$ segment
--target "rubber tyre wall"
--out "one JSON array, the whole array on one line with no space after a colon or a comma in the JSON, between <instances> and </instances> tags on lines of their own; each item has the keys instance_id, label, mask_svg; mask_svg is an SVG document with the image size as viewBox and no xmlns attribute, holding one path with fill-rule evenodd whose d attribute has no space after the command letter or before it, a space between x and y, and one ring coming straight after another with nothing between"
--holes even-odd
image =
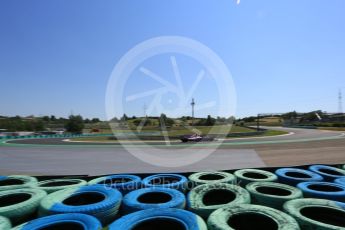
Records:
<instances>
[{"instance_id":1,"label":"rubber tyre wall","mask_svg":"<svg viewBox=\"0 0 345 230\"><path fill-rule=\"evenodd\" d=\"M193 189L188 193L187 198L187 205L189 210L204 218L208 218L211 213L216 210L220 208L232 206L239 204L250 204L251 200L249 192L239 186L223 183L218 184L206 184L198 186ZM212 196L212 199L216 199L216 201L211 201L210 204L206 203L205 200L207 195ZM228 194L232 194L233 199L224 201L227 203L223 203L222 199L229 196Z\"/></svg>"},{"instance_id":2,"label":"rubber tyre wall","mask_svg":"<svg viewBox=\"0 0 345 230\"><path fill-rule=\"evenodd\" d=\"M337 205L337 202L321 199L312 199L298 199L286 202L284 205L284 210L290 215L296 219L303 230L344 230L344 227L336 226L335 223L341 221L344 225L345 210ZM342 212L342 217L336 217ZM328 224L326 221L333 222ZM310 210L307 212L308 208ZM335 215L334 213L339 213Z\"/></svg>"},{"instance_id":3,"label":"rubber tyre wall","mask_svg":"<svg viewBox=\"0 0 345 230\"><path fill-rule=\"evenodd\" d=\"M0 229L3 230L7 230L11 229L12 225L11 227L11 223L7 218L0 216Z\"/></svg>"},{"instance_id":4,"label":"rubber tyre wall","mask_svg":"<svg viewBox=\"0 0 345 230\"><path fill-rule=\"evenodd\" d=\"M48 194L51 193L61 190L69 188L76 188L85 185L87 185L87 182L85 180L77 179L53 179L51 180L47 180L38 182L37 187L47 192Z\"/></svg>"},{"instance_id":5,"label":"rubber tyre wall","mask_svg":"<svg viewBox=\"0 0 345 230\"><path fill-rule=\"evenodd\" d=\"M0 216L4 216L10 220L12 224L19 224L29 219L35 215L41 200L48 194L44 191L39 189L29 188L19 189L4 191L0 192Z\"/></svg>"},{"instance_id":6,"label":"rubber tyre wall","mask_svg":"<svg viewBox=\"0 0 345 230\"><path fill-rule=\"evenodd\" d=\"M236 178L233 174L225 172L197 172L199 173L195 173L189 176L189 181L195 186L212 183L223 183L236 184Z\"/></svg>"},{"instance_id":7,"label":"rubber tyre wall","mask_svg":"<svg viewBox=\"0 0 345 230\"><path fill-rule=\"evenodd\" d=\"M152 187L153 188L146 188L133 191L129 193L124 197L123 202L122 208L124 213L130 213L142 210L156 208L172 208L183 209L185 208L186 200L184 194L177 190L173 189ZM144 202L139 199L145 196L149 199L153 199L149 202ZM171 199L166 202L159 199L159 196L163 196L169 198Z\"/></svg>"},{"instance_id":8,"label":"rubber tyre wall","mask_svg":"<svg viewBox=\"0 0 345 230\"><path fill-rule=\"evenodd\" d=\"M94 217L88 215L82 214L56 214L58 215L53 215L36 219L16 227L11 230L31 230L50 229L48 228L56 229L53 227L61 227L58 229L62 229L62 224L65 230L78 228L86 230L101 230L102 226L100 222Z\"/></svg>"},{"instance_id":9,"label":"rubber tyre wall","mask_svg":"<svg viewBox=\"0 0 345 230\"><path fill-rule=\"evenodd\" d=\"M188 186L188 179L185 177L181 175L175 174L157 174L155 175L149 176L144 179L143 180L142 182L144 187L162 187L167 188L176 189L182 192L184 192L187 190ZM175 181L170 183L157 184L153 183L156 181L160 182L170 180L172 179Z\"/></svg>"},{"instance_id":10,"label":"rubber tyre wall","mask_svg":"<svg viewBox=\"0 0 345 230\"><path fill-rule=\"evenodd\" d=\"M304 182L299 184L298 183L297 187L302 190L304 197L309 198L315 198L326 199L343 202L345 201L345 186L340 184L325 182Z\"/></svg>"},{"instance_id":11,"label":"rubber tyre wall","mask_svg":"<svg viewBox=\"0 0 345 230\"><path fill-rule=\"evenodd\" d=\"M236 176L237 180L237 181L241 186L245 186L249 183L254 182L274 182L278 180L278 177L274 174L270 172L262 170L254 169L243 169L235 171L234 175Z\"/></svg>"},{"instance_id":12,"label":"rubber tyre wall","mask_svg":"<svg viewBox=\"0 0 345 230\"><path fill-rule=\"evenodd\" d=\"M0 191L25 188L35 187L37 183L37 179L33 177L29 176L13 175L9 176L0 176Z\"/></svg>"},{"instance_id":13,"label":"rubber tyre wall","mask_svg":"<svg viewBox=\"0 0 345 230\"><path fill-rule=\"evenodd\" d=\"M320 175L326 180L324 181L332 182L336 179L340 178L345 176L345 170L329 166L323 165L313 165L309 167L309 170L319 174Z\"/></svg>"},{"instance_id":14,"label":"rubber tyre wall","mask_svg":"<svg viewBox=\"0 0 345 230\"><path fill-rule=\"evenodd\" d=\"M114 175L97 178L90 181L87 183L90 185L98 184L113 188L118 190L123 194L127 194L127 193L135 190L141 188L141 179L139 176L123 174L119 174L121 175ZM119 183L115 183L111 182L114 180L122 180L126 182Z\"/></svg>"},{"instance_id":15,"label":"rubber tyre wall","mask_svg":"<svg viewBox=\"0 0 345 230\"><path fill-rule=\"evenodd\" d=\"M280 183L289 184L287 185L295 186L299 183L306 182L323 181L324 179L322 176L316 173L307 170L292 168L282 168L277 170L276 171L275 173L278 177L278 179ZM305 175L304 177L302 176Z\"/></svg>"},{"instance_id":16,"label":"rubber tyre wall","mask_svg":"<svg viewBox=\"0 0 345 230\"><path fill-rule=\"evenodd\" d=\"M344 185L345 187L345 176L344 178L340 178L335 180L334 182L338 184Z\"/></svg>"},{"instance_id":17,"label":"rubber tyre wall","mask_svg":"<svg viewBox=\"0 0 345 230\"><path fill-rule=\"evenodd\" d=\"M146 222L147 226L152 227L152 230L159 229L164 229L168 227L166 226L158 225L154 226L153 221L159 221L164 224L169 225L170 229L174 229L170 227L172 227L173 223L179 223L178 226L184 226L184 228L176 228L176 230L184 229L185 230L207 230L207 227L205 223L202 218L198 216L193 213L183 210L179 209L147 209L149 210L144 210L133 213L125 216L116 221L109 226L109 230L130 230L137 226Z\"/></svg>"},{"instance_id":18,"label":"rubber tyre wall","mask_svg":"<svg viewBox=\"0 0 345 230\"><path fill-rule=\"evenodd\" d=\"M271 182L253 182L246 186L247 191L250 193L253 204L256 204L266 206L280 210L284 209L283 208L283 204L287 201L295 199L303 198L303 194L301 190L297 188L284 184L277 183Z\"/></svg>"},{"instance_id":19,"label":"rubber tyre wall","mask_svg":"<svg viewBox=\"0 0 345 230\"><path fill-rule=\"evenodd\" d=\"M223 208L217 210L211 214L207 222L209 230L224 230L247 229L266 229L289 230L298 230L300 229L298 224L292 217L281 211L271 208L263 206L255 205L244 204L240 205L231 207ZM231 227L231 219L234 225L238 225L235 227ZM264 224L270 225L274 225L274 227L266 226Z\"/></svg>"},{"instance_id":20,"label":"rubber tyre wall","mask_svg":"<svg viewBox=\"0 0 345 230\"><path fill-rule=\"evenodd\" d=\"M87 214L91 215L95 217L104 225L111 223L116 217L120 207L122 199L122 194L118 190L106 188L100 185L92 185L88 186L83 186L76 189L76 188L61 190L50 194L44 198L41 202L39 212L39 216L44 216L56 214L71 213L78 213ZM74 200L74 203L67 202L71 200ZM84 201L89 201L92 200L92 202L85 203Z\"/></svg>"}]
</instances>

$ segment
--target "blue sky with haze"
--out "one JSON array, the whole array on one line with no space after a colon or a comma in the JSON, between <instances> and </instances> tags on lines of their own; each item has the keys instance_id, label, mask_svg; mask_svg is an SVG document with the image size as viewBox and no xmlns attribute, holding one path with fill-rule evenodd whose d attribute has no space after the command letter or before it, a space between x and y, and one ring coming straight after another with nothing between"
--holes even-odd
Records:
<instances>
[{"instance_id":1,"label":"blue sky with haze","mask_svg":"<svg viewBox=\"0 0 345 230\"><path fill-rule=\"evenodd\" d=\"M118 60L130 49L138 43L157 36L174 35L187 37L203 43L219 55L231 72L237 93L237 116L255 115L259 112L309 111L319 109L335 112L338 108L337 95L340 87L345 92L345 1L341 0L257 0L242 0L238 6L234 0L176 0L172 1L148 0L87 1L81 0L68 1L56 0L1 0L0 8L0 115L47 115L68 116L71 112L88 117L96 117L105 118L105 93L109 76ZM214 89L210 90L208 84L200 84L198 101L214 96ZM184 61L184 73L189 76L184 80L187 89L197 71L195 67L189 67ZM152 68L157 68L164 77L172 73L169 64L166 69L158 62ZM128 109L130 113L143 114L141 103ZM144 81L139 85L146 89L152 87L152 83ZM205 110L197 115L202 116L214 112ZM173 98L166 98L170 104Z\"/></svg>"}]
</instances>

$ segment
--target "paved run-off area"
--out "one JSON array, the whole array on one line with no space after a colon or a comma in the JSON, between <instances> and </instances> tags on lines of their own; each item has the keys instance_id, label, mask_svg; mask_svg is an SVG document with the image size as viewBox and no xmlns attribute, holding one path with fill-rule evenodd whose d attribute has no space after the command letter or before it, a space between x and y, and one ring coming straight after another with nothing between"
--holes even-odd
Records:
<instances>
[{"instance_id":1,"label":"paved run-off area","mask_svg":"<svg viewBox=\"0 0 345 230\"><path fill-rule=\"evenodd\" d=\"M186 166L175 168L157 167L141 161L129 153L122 146L106 145L98 145L94 143L85 144L75 143L66 143L59 140L49 140L45 142L41 140L23 140L0 145L0 174L24 174L37 175L86 174L93 175L117 173L130 173L171 172L212 170L220 170L253 167L298 165L320 163L345 163L345 136L340 132L300 129L277 128L290 132L290 135L262 138L254 138L229 140L224 143L209 156L196 163ZM212 143L187 149L182 148L181 144L169 147L168 160L184 156L192 151L204 148L213 148Z\"/></svg>"}]
</instances>

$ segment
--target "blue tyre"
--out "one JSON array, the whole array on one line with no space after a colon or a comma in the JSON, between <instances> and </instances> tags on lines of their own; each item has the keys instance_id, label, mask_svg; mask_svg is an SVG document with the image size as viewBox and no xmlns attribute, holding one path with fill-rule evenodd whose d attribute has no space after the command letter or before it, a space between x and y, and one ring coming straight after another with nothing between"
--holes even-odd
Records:
<instances>
[{"instance_id":1,"label":"blue tyre","mask_svg":"<svg viewBox=\"0 0 345 230\"><path fill-rule=\"evenodd\" d=\"M298 183L297 187L302 190L304 197L309 198L318 198L331 200L343 202L345 201L345 186L340 184L325 182L304 182L299 184Z\"/></svg>"},{"instance_id":2,"label":"blue tyre","mask_svg":"<svg viewBox=\"0 0 345 230\"><path fill-rule=\"evenodd\" d=\"M44 216L56 214L71 213L77 213L88 214L93 216L97 218L102 224L106 225L114 221L117 216L120 206L122 198L122 194L118 190L106 188L102 186L98 185L92 185L88 186L84 186L77 188L67 189L58 191L50 194L44 198L41 202L39 210L39 215Z\"/></svg>"},{"instance_id":3,"label":"blue tyre","mask_svg":"<svg viewBox=\"0 0 345 230\"><path fill-rule=\"evenodd\" d=\"M299 183L305 182L322 181L323 181L323 177L320 175L316 173L307 170L292 168L283 168L276 170L275 174L278 176L278 179L280 183L282 183L290 185L295 186Z\"/></svg>"},{"instance_id":4,"label":"blue tyre","mask_svg":"<svg viewBox=\"0 0 345 230\"><path fill-rule=\"evenodd\" d=\"M89 185L99 184L107 187L114 188L125 194L129 192L140 188L141 186L141 178L137 176L133 175L130 175L121 174L117 175L113 175L97 178L88 182Z\"/></svg>"},{"instance_id":5,"label":"blue tyre","mask_svg":"<svg viewBox=\"0 0 345 230\"><path fill-rule=\"evenodd\" d=\"M190 212L184 210L178 209L149 209L136 212L125 216L116 221L109 226L109 230L122 230L143 229L158 230L162 229L185 230L207 230L207 227L205 223L202 218Z\"/></svg>"},{"instance_id":6,"label":"blue tyre","mask_svg":"<svg viewBox=\"0 0 345 230\"><path fill-rule=\"evenodd\" d=\"M184 194L177 190L173 189L165 188L153 187L151 188L146 188L133 191L129 193L124 197L123 202L123 209L124 213L131 213L137 211L148 209L157 208L173 208L184 209L186 201Z\"/></svg>"},{"instance_id":7,"label":"blue tyre","mask_svg":"<svg viewBox=\"0 0 345 230\"><path fill-rule=\"evenodd\" d=\"M335 180L334 182L338 184L344 185L345 187L345 176L344 178L340 178Z\"/></svg>"},{"instance_id":8,"label":"blue tyre","mask_svg":"<svg viewBox=\"0 0 345 230\"><path fill-rule=\"evenodd\" d=\"M11 230L30 230L53 229L73 229L94 230L98 230L102 229L101 223L94 217L88 215L82 214L59 214L55 215L39 218L16 227Z\"/></svg>"},{"instance_id":9,"label":"blue tyre","mask_svg":"<svg viewBox=\"0 0 345 230\"><path fill-rule=\"evenodd\" d=\"M326 180L324 181L332 182L336 179L340 178L345 176L345 170L329 166L323 165L314 165L309 167L309 170L319 174L320 175Z\"/></svg>"},{"instance_id":10,"label":"blue tyre","mask_svg":"<svg viewBox=\"0 0 345 230\"><path fill-rule=\"evenodd\" d=\"M142 182L145 188L146 187L159 187L176 189L182 192L185 192L188 187L188 179L185 177L181 175L175 174L157 174L145 178Z\"/></svg>"}]
</instances>

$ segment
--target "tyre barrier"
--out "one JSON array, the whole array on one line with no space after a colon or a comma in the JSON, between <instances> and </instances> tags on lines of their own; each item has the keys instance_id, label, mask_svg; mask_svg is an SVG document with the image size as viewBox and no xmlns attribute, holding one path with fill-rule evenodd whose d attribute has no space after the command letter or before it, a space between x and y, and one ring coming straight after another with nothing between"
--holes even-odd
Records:
<instances>
[{"instance_id":1,"label":"tyre barrier","mask_svg":"<svg viewBox=\"0 0 345 230\"><path fill-rule=\"evenodd\" d=\"M8 230L12 227L11 224L11 223L7 218L0 216L0 229L3 230Z\"/></svg>"},{"instance_id":2,"label":"tyre barrier","mask_svg":"<svg viewBox=\"0 0 345 230\"><path fill-rule=\"evenodd\" d=\"M69 188L74 188L82 186L87 184L88 183L84 180L78 179L54 179L50 180L47 180L39 182L38 181L37 187L47 192L48 194L51 193L61 190Z\"/></svg>"},{"instance_id":3,"label":"tyre barrier","mask_svg":"<svg viewBox=\"0 0 345 230\"><path fill-rule=\"evenodd\" d=\"M142 210L156 208L172 208L183 209L185 208L186 200L184 194L177 190L173 189L165 188L154 187L150 188L146 188L133 191L127 194L123 199L122 208L124 213L126 214Z\"/></svg>"},{"instance_id":4,"label":"tyre barrier","mask_svg":"<svg viewBox=\"0 0 345 230\"><path fill-rule=\"evenodd\" d=\"M323 165L314 165L309 167L309 170L319 174L320 175L326 180L324 181L332 182L336 179L340 178L345 176L345 170L329 166Z\"/></svg>"},{"instance_id":5,"label":"tyre barrier","mask_svg":"<svg viewBox=\"0 0 345 230\"><path fill-rule=\"evenodd\" d=\"M283 208L283 204L287 201L295 199L303 198L303 194L301 190L297 188L284 184L277 183L271 182L254 182L246 185L246 190L250 193L253 204L256 204L266 206L280 210L284 209Z\"/></svg>"},{"instance_id":6,"label":"tyre barrier","mask_svg":"<svg viewBox=\"0 0 345 230\"><path fill-rule=\"evenodd\" d=\"M345 176L344 178L340 178L335 180L334 183L340 184L345 186Z\"/></svg>"},{"instance_id":7,"label":"tyre barrier","mask_svg":"<svg viewBox=\"0 0 345 230\"><path fill-rule=\"evenodd\" d=\"M309 198L315 198L326 199L343 202L345 201L345 186L340 184L333 183L327 182L305 182L298 184L297 187L302 190L304 197Z\"/></svg>"},{"instance_id":8,"label":"tyre barrier","mask_svg":"<svg viewBox=\"0 0 345 230\"><path fill-rule=\"evenodd\" d=\"M74 188L62 190L52 193L46 196L41 202L39 210L39 216L44 216L56 214L71 213L77 213L88 214L96 217L104 226L114 221L117 216L120 206L122 198L122 194L118 190L106 188L102 186L98 185L92 185L88 186L83 186L78 188Z\"/></svg>"},{"instance_id":9,"label":"tyre barrier","mask_svg":"<svg viewBox=\"0 0 345 230\"><path fill-rule=\"evenodd\" d=\"M304 182L323 181L323 177L320 175L316 173L307 170L292 168L282 168L277 170L276 171L275 173L278 177L278 181L281 183L287 184L292 186L296 186L299 183Z\"/></svg>"},{"instance_id":10,"label":"tyre barrier","mask_svg":"<svg viewBox=\"0 0 345 230\"><path fill-rule=\"evenodd\" d=\"M142 183L144 187L160 187L176 189L182 192L186 191L188 187L188 179L185 177L181 175L175 174L157 174L155 175L149 176L144 179L143 179Z\"/></svg>"},{"instance_id":11,"label":"tyre barrier","mask_svg":"<svg viewBox=\"0 0 345 230\"><path fill-rule=\"evenodd\" d=\"M225 207L233 206L239 204L250 204L251 200L249 192L240 186L222 183L218 184L208 184L200 185L196 187L189 192L187 196L187 202L188 210L206 219L214 211L220 208Z\"/></svg>"},{"instance_id":12,"label":"tyre barrier","mask_svg":"<svg viewBox=\"0 0 345 230\"><path fill-rule=\"evenodd\" d=\"M345 230L345 210L337 205L337 202L321 199L298 199L290 201L284 204L284 210L290 215L296 219L302 229L309 230Z\"/></svg>"},{"instance_id":13,"label":"tyre barrier","mask_svg":"<svg viewBox=\"0 0 345 230\"><path fill-rule=\"evenodd\" d=\"M256 205L243 204L237 206L222 208L215 211L211 214L207 222L208 228L210 230L233 230L237 229L246 230L259 229L292 230L298 230L300 229L298 224L294 218L283 212L272 208Z\"/></svg>"},{"instance_id":14,"label":"tyre barrier","mask_svg":"<svg viewBox=\"0 0 345 230\"><path fill-rule=\"evenodd\" d=\"M160 229L173 230L207 230L207 227L203 219L195 214L185 210L177 209L149 209L132 213L121 218L116 221L109 226L108 230L126 230L143 229L156 230Z\"/></svg>"},{"instance_id":15,"label":"tyre barrier","mask_svg":"<svg viewBox=\"0 0 345 230\"><path fill-rule=\"evenodd\" d=\"M189 176L189 180L193 185L194 186L205 184L214 183L224 183L235 184L236 182L236 178L233 174L225 172L197 172L199 173L195 173Z\"/></svg>"},{"instance_id":16,"label":"tyre barrier","mask_svg":"<svg viewBox=\"0 0 345 230\"><path fill-rule=\"evenodd\" d=\"M48 216L36 219L16 227L11 230L31 230L54 229L64 229L68 230L72 229L74 230L78 229L87 230L102 230L102 225L95 217L88 215L76 213L70 213L68 214L60 214Z\"/></svg>"},{"instance_id":17,"label":"tyre barrier","mask_svg":"<svg viewBox=\"0 0 345 230\"><path fill-rule=\"evenodd\" d=\"M140 188L141 186L141 178L138 176L121 174L123 175L114 175L97 178L90 181L87 183L90 185L98 184L103 185L107 187L114 188L118 190L123 194L127 194L128 192L133 191Z\"/></svg>"},{"instance_id":18,"label":"tyre barrier","mask_svg":"<svg viewBox=\"0 0 345 230\"><path fill-rule=\"evenodd\" d=\"M33 177L29 176L13 175L9 176L0 176L0 191L10 190L13 189L17 189L26 188L35 187L37 183L37 179Z\"/></svg>"},{"instance_id":19,"label":"tyre barrier","mask_svg":"<svg viewBox=\"0 0 345 230\"><path fill-rule=\"evenodd\" d=\"M274 174L270 172L262 170L254 169L241 169L243 170L239 170L235 171L234 175L235 175L237 179L237 184L238 182L241 186L245 186L249 183L254 182L274 182L278 180L278 177Z\"/></svg>"},{"instance_id":20,"label":"tyre barrier","mask_svg":"<svg viewBox=\"0 0 345 230\"><path fill-rule=\"evenodd\" d=\"M47 194L45 191L39 189L31 188L27 188L23 189L19 189L4 191L0 191L0 216L4 216L10 220L12 224L19 224L26 221L31 218L34 217L39 206L40 202Z\"/></svg>"}]
</instances>

